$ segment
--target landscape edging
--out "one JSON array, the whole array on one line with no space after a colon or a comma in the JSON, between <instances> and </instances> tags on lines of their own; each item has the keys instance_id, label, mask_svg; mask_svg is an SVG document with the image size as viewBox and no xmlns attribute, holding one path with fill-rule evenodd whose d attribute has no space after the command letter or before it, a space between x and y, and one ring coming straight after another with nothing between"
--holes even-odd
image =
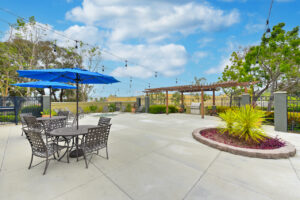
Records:
<instances>
[{"instance_id":1,"label":"landscape edging","mask_svg":"<svg viewBox=\"0 0 300 200\"><path fill-rule=\"evenodd\" d=\"M281 147L281 148L269 150L269 149L265 150L257 149L252 149L236 147L226 144L218 142L215 141L202 136L200 132L208 128L199 128L194 130L192 134L194 138L195 139L200 142L211 147L227 152L234 154L239 155L250 157L268 159L277 159L293 157L296 153L296 150L294 146L290 143L286 141L283 142L285 142L285 146Z\"/></svg>"}]
</instances>

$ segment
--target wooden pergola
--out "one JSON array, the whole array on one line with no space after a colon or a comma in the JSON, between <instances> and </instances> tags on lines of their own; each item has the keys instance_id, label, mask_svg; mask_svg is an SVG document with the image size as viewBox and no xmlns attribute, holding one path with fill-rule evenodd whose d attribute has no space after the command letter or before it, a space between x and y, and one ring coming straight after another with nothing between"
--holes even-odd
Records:
<instances>
[{"instance_id":1,"label":"wooden pergola","mask_svg":"<svg viewBox=\"0 0 300 200\"><path fill-rule=\"evenodd\" d=\"M204 117L204 92L207 91L212 91L213 93L213 106L215 106L215 91L221 88L236 87L244 87L246 93L248 85L249 86L258 83L258 81L254 82L245 82L230 81L226 82L218 82L210 84L196 85L191 85L173 86L169 87L153 88L145 89L144 93L145 92L148 97L148 93L153 93L166 92L166 112L168 115L168 92L171 91L177 91L181 93L181 104L183 107L184 103L184 98L183 94L187 92L201 92L201 115L203 119Z\"/></svg>"}]
</instances>

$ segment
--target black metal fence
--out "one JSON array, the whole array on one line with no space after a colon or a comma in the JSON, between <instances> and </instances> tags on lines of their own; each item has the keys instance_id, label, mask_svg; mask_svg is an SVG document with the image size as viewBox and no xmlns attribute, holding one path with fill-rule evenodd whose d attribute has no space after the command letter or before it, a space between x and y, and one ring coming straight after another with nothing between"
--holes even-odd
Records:
<instances>
[{"instance_id":1,"label":"black metal fence","mask_svg":"<svg viewBox=\"0 0 300 200\"><path fill-rule=\"evenodd\" d=\"M240 107L241 103L241 97L237 96L236 97L232 97L232 99L229 98L231 97L222 97L221 100L221 106L224 107Z\"/></svg>"},{"instance_id":2,"label":"black metal fence","mask_svg":"<svg viewBox=\"0 0 300 200\"><path fill-rule=\"evenodd\" d=\"M300 132L300 96L289 96L287 97L288 107L288 130L294 132Z\"/></svg>"},{"instance_id":3,"label":"black metal fence","mask_svg":"<svg viewBox=\"0 0 300 200\"><path fill-rule=\"evenodd\" d=\"M19 114L22 113L31 113L35 116L37 117L41 116L42 106L42 97L22 97L10 96L8 97L0 97L0 124L15 123L17 124L19 120Z\"/></svg>"},{"instance_id":4,"label":"black metal fence","mask_svg":"<svg viewBox=\"0 0 300 200\"><path fill-rule=\"evenodd\" d=\"M272 96L261 96L256 100L255 105L255 106L261 109L261 110L270 111L274 111L274 97Z\"/></svg>"}]
</instances>

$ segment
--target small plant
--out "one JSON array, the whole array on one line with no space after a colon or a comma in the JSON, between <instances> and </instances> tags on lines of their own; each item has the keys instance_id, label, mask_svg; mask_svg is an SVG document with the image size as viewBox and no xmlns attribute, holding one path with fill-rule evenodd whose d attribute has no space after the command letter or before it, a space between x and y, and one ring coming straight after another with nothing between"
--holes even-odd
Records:
<instances>
[{"instance_id":1,"label":"small plant","mask_svg":"<svg viewBox=\"0 0 300 200\"><path fill-rule=\"evenodd\" d=\"M267 137L263 130L261 128L262 122L264 122L265 118L265 112L254 108L250 105L246 105L238 109L230 109L224 112L225 113L220 113L220 117L225 121L226 125L224 129L220 130L221 134L226 132L230 135L237 137L246 141L246 142L250 142L255 141L253 142L259 143L263 142Z\"/></svg>"},{"instance_id":2,"label":"small plant","mask_svg":"<svg viewBox=\"0 0 300 200\"><path fill-rule=\"evenodd\" d=\"M233 135L242 138L246 141L252 140L258 143L265 140L266 136L264 132L261 127L262 123L265 119L265 112L254 108L250 105L247 105L242 107L236 112L235 113L235 122L233 128Z\"/></svg>"},{"instance_id":3,"label":"small plant","mask_svg":"<svg viewBox=\"0 0 300 200\"><path fill-rule=\"evenodd\" d=\"M40 113L43 115L50 115L50 109L45 109Z\"/></svg>"}]
</instances>

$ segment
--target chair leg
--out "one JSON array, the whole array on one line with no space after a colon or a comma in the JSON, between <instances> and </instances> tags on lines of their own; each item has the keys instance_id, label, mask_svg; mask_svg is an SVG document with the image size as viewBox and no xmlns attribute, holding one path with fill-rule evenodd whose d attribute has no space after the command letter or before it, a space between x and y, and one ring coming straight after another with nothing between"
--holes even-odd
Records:
<instances>
[{"instance_id":1,"label":"chair leg","mask_svg":"<svg viewBox=\"0 0 300 200\"><path fill-rule=\"evenodd\" d=\"M108 154L108 149L106 145L106 153L107 161L109 159Z\"/></svg>"},{"instance_id":2,"label":"chair leg","mask_svg":"<svg viewBox=\"0 0 300 200\"><path fill-rule=\"evenodd\" d=\"M33 155L32 153L30 164L28 168L29 169L30 169L33 161Z\"/></svg>"},{"instance_id":3,"label":"chair leg","mask_svg":"<svg viewBox=\"0 0 300 200\"><path fill-rule=\"evenodd\" d=\"M86 168L88 168L88 165L86 155L84 151L83 154L85 160Z\"/></svg>"},{"instance_id":4,"label":"chair leg","mask_svg":"<svg viewBox=\"0 0 300 200\"><path fill-rule=\"evenodd\" d=\"M97 150L97 155L99 155L99 150Z\"/></svg>"},{"instance_id":5,"label":"chair leg","mask_svg":"<svg viewBox=\"0 0 300 200\"><path fill-rule=\"evenodd\" d=\"M67 153L67 161L69 164L69 142L67 142L67 151L66 149Z\"/></svg>"},{"instance_id":6,"label":"chair leg","mask_svg":"<svg viewBox=\"0 0 300 200\"><path fill-rule=\"evenodd\" d=\"M50 161L49 162L48 158L46 158L46 163L43 175L45 175L48 167L48 165Z\"/></svg>"}]
</instances>

